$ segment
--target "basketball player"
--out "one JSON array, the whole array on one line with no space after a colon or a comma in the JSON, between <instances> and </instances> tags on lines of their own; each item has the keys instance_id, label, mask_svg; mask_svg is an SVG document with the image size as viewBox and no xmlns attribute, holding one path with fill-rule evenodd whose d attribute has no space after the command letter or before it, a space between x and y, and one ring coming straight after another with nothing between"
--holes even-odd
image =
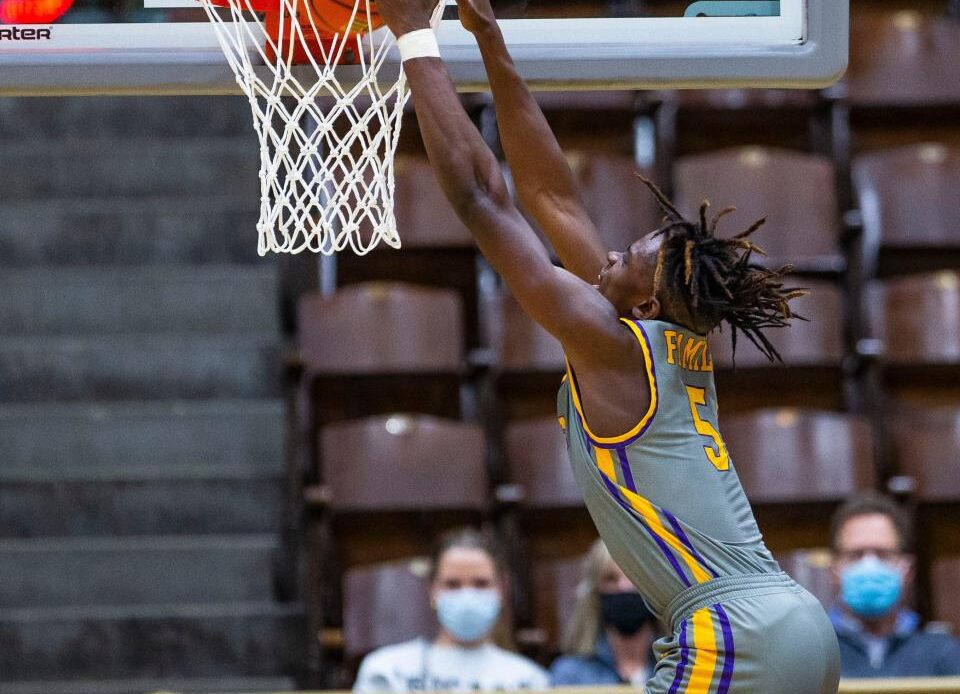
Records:
<instances>
[{"instance_id":1,"label":"basketball player","mask_svg":"<svg viewBox=\"0 0 960 694\"><path fill-rule=\"evenodd\" d=\"M715 237L716 218L708 220L706 204L695 221L689 221L647 180L665 214L664 226L622 249L606 252L580 201L574 179L559 146L512 63L488 0L458 0L460 19L479 44L495 102L502 143L523 205L537 219L565 267L558 268L512 201L498 163L463 110L427 25L436 0L377 0L380 12L398 39L427 153L448 199L525 311L562 342L569 366L557 401L572 463L591 515L613 556L671 632L654 647L659 661L644 690L649 694L705 693L824 694L837 691L839 663L835 634L819 602L784 574L766 549L717 426L717 406L707 334L726 323L733 336L744 334L772 359L779 356L762 331L789 324L788 302L800 293L783 288L782 273L751 266L749 236L761 223L729 239Z\"/></svg>"}]
</instances>

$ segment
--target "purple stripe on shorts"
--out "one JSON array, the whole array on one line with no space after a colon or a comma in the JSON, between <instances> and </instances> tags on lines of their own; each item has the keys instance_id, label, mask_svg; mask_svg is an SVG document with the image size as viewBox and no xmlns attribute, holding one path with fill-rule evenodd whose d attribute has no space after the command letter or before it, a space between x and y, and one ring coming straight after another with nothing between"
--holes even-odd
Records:
<instances>
[{"instance_id":1,"label":"purple stripe on shorts","mask_svg":"<svg viewBox=\"0 0 960 694\"><path fill-rule=\"evenodd\" d=\"M680 655L680 659L677 666L675 676L670 688L668 694L676 694L683 681L685 669L688 661L689 651L686 641L686 619L680 625L679 641L681 649Z\"/></svg>"},{"instance_id":2,"label":"purple stripe on shorts","mask_svg":"<svg viewBox=\"0 0 960 694\"><path fill-rule=\"evenodd\" d=\"M717 691L717 694L726 694L729 690L734 670L735 660L735 646L731 626L725 610L719 603L713 606L719 618L723 637L724 649L724 662L721 676Z\"/></svg>"},{"instance_id":3,"label":"purple stripe on shorts","mask_svg":"<svg viewBox=\"0 0 960 694\"><path fill-rule=\"evenodd\" d=\"M665 509L661 509L663 514L670 524L675 534L681 542L690 552L703 568L710 572L713 577L717 577L717 573L710 567L699 553L694 547L675 516Z\"/></svg>"},{"instance_id":4,"label":"purple stripe on shorts","mask_svg":"<svg viewBox=\"0 0 960 694\"><path fill-rule=\"evenodd\" d=\"M620 463L621 470L624 481L624 486L632 492L637 494L637 488L633 478L625 448L626 447L619 447L616 450Z\"/></svg>"}]
</instances>

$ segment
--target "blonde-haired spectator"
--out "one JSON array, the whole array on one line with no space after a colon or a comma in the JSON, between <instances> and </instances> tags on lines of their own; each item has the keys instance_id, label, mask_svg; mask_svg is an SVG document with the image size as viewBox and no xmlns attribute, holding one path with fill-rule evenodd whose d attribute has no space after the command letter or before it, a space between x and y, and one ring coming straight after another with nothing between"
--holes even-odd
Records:
<instances>
[{"instance_id":1,"label":"blonde-haired spectator","mask_svg":"<svg viewBox=\"0 0 960 694\"><path fill-rule=\"evenodd\" d=\"M641 685L651 676L654 664L651 647L656 634L656 619L649 611L636 589L614 561L602 540L597 540L584 559L582 578L577 590L577 598L571 618L566 627L562 642L563 655L556 659L549 670L553 686L631 683Z\"/></svg>"}]
</instances>

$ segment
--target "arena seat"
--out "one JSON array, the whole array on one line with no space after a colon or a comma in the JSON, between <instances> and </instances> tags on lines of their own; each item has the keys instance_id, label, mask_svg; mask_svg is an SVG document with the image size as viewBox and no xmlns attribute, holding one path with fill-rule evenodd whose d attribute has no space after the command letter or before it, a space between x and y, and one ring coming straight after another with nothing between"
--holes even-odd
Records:
<instances>
[{"instance_id":1,"label":"arena seat","mask_svg":"<svg viewBox=\"0 0 960 694\"><path fill-rule=\"evenodd\" d=\"M321 483L305 487L304 494L308 514L306 548L310 575L309 586L316 596L312 603L321 605L320 618L326 627L337 627L342 609L338 596L343 571L355 566L426 554L437 536L451 527L485 522L489 515L491 493L486 463L487 452L483 430L477 425L423 415L397 414L338 422L321 428L320 445L324 462Z\"/></svg>"},{"instance_id":2,"label":"arena seat","mask_svg":"<svg viewBox=\"0 0 960 694\"><path fill-rule=\"evenodd\" d=\"M464 341L468 349L479 346L478 252L472 236L456 215L445 197L425 155L397 155L395 162L395 213L402 246L400 250L382 246L361 257L350 253L340 253L336 259L336 282L340 287L368 281L385 281L408 282L426 286L455 289L460 295L463 306Z\"/></svg>"},{"instance_id":3,"label":"arena seat","mask_svg":"<svg viewBox=\"0 0 960 694\"><path fill-rule=\"evenodd\" d=\"M945 138L956 141L955 123L960 112L960 75L955 67L960 59L960 20L946 16L939 8L916 5L908 9L905 3L903 9L892 11L881 6L856 8L851 14L850 64L845 79L826 91L835 101L832 119L834 158L840 177L840 198L845 210L854 204L854 194L849 185L852 158L856 154L905 144Z\"/></svg>"},{"instance_id":4,"label":"arena seat","mask_svg":"<svg viewBox=\"0 0 960 694\"><path fill-rule=\"evenodd\" d=\"M346 421L324 426L320 434L325 461L324 476L330 508L338 512L470 510L480 512L488 507L489 493L484 433L478 425L424 415L393 414Z\"/></svg>"},{"instance_id":5,"label":"arena seat","mask_svg":"<svg viewBox=\"0 0 960 694\"><path fill-rule=\"evenodd\" d=\"M505 421L554 413L556 408L556 395L565 366L565 359L560 343L526 314L515 299L502 289L490 298L487 308L487 327L493 354L493 367L491 371L491 387L497 402L491 404L493 415Z\"/></svg>"},{"instance_id":6,"label":"arena seat","mask_svg":"<svg viewBox=\"0 0 960 694\"><path fill-rule=\"evenodd\" d=\"M871 428L866 419L832 412L782 408L755 412L721 416L720 425L730 454L769 548L776 552L802 548L821 547L829 542L828 520L831 510L852 492L873 487L875 483L874 445Z\"/></svg>"},{"instance_id":7,"label":"arena seat","mask_svg":"<svg viewBox=\"0 0 960 694\"><path fill-rule=\"evenodd\" d=\"M607 250L623 250L631 243L661 226L662 214L653 196L636 176L637 172L656 180L656 174L648 167L640 167L633 156L617 152L595 149L567 149L566 158L577 184L585 210L597 229ZM516 199L517 207L556 260L556 253L536 220ZM504 165L504 174L510 186L514 186L512 172Z\"/></svg>"},{"instance_id":8,"label":"arena seat","mask_svg":"<svg viewBox=\"0 0 960 694\"><path fill-rule=\"evenodd\" d=\"M550 656L558 653L563 632L572 613L577 596L577 587L581 577L582 556L570 558L545 558L537 560L532 567L533 603L534 621L537 639L543 652Z\"/></svg>"},{"instance_id":9,"label":"arena seat","mask_svg":"<svg viewBox=\"0 0 960 694\"><path fill-rule=\"evenodd\" d=\"M583 508L583 499L573 474L567 453L563 434L555 417L547 417L510 423L505 431L506 453L511 481L519 487L522 506L529 509L574 508Z\"/></svg>"},{"instance_id":10,"label":"arena seat","mask_svg":"<svg viewBox=\"0 0 960 694\"><path fill-rule=\"evenodd\" d=\"M696 219L698 208L705 198L712 203L711 213L715 214L727 206L736 206L738 210L719 223L718 235L729 236L748 228L755 220L765 216L768 222L750 238L768 253L769 260L756 256L756 261L775 266L788 262L792 263L798 272L835 274L843 270L846 265L840 251L840 216L836 194L834 167L827 157L775 148L743 147L684 157L678 160L675 167L675 201L679 210L691 219Z\"/></svg>"},{"instance_id":11,"label":"arena seat","mask_svg":"<svg viewBox=\"0 0 960 694\"><path fill-rule=\"evenodd\" d=\"M960 582L960 556L950 556L937 559L932 563L930 575L932 592L933 619L947 623L951 627L954 635L960 634L960 591L957 590L957 586Z\"/></svg>"},{"instance_id":12,"label":"arena seat","mask_svg":"<svg viewBox=\"0 0 960 694\"><path fill-rule=\"evenodd\" d=\"M332 295L310 294L302 297L299 303L300 347L308 409L305 422L308 426L326 421L393 411L424 411L446 416L459 414L460 373L463 366L463 322L460 299L453 290L428 288L400 283L365 283L346 287Z\"/></svg>"},{"instance_id":13,"label":"arena seat","mask_svg":"<svg viewBox=\"0 0 960 694\"><path fill-rule=\"evenodd\" d=\"M916 498L922 502L960 502L960 409L911 409L902 411L893 419L891 429L898 474L911 480L908 484L899 483L901 487L913 489Z\"/></svg>"},{"instance_id":14,"label":"arena seat","mask_svg":"<svg viewBox=\"0 0 960 694\"><path fill-rule=\"evenodd\" d=\"M854 491L873 487L874 478L871 428L867 421L856 416L829 412L785 408L723 417L721 421L724 437L742 483L751 501L758 504L800 502L839 501Z\"/></svg>"},{"instance_id":15,"label":"arena seat","mask_svg":"<svg viewBox=\"0 0 960 694\"><path fill-rule=\"evenodd\" d=\"M490 322L488 327L498 370L505 372L539 372L562 373L565 368L564 354L560 343L526 314L515 298L504 290L499 293L491 303L489 316Z\"/></svg>"},{"instance_id":16,"label":"arena seat","mask_svg":"<svg viewBox=\"0 0 960 694\"><path fill-rule=\"evenodd\" d=\"M934 270L949 267L960 269L960 204L954 192L960 187L960 147L941 143L926 143L893 148L861 155L853 162L853 180L863 225L863 248L866 276L882 276L920 269Z\"/></svg>"},{"instance_id":17,"label":"arena seat","mask_svg":"<svg viewBox=\"0 0 960 694\"><path fill-rule=\"evenodd\" d=\"M585 207L608 249L622 250L641 237L659 227L662 214L653 196L637 177L638 167L633 157L624 155L582 151L568 153L568 161L577 180ZM649 177L654 174L650 171L641 171Z\"/></svg>"},{"instance_id":18,"label":"arena seat","mask_svg":"<svg viewBox=\"0 0 960 694\"><path fill-rule=\"evenodd\" d=\"M780 147L824 153L829 153L829 106L818 91L775 89L710 89L706 90L681 90L658 93L663 102L656 112L658 151L660 159L671 160L681 156L715 150L720 142L726 146L761 146ZM771 121L775 121L778 127L767 127Z\"/></svg>"},{"instance_id":19,"label":"arena seat","mask_svg":"<svg viewBox=\"0 0 960 694\"><path fill-rule=\"evenodd\" d=\"M440 187L431 165L425 156L403 155L394 159L395 182L395 213L404 248L439 248L464 247L475 248L473 237L456 215Z\"/></svg>"},{"instance_id":20,"label":"arena seat","mask_svg":"<svg viewBox=\"0 0 960 694\"><path fill-rule=\"evenodd\" d=\"M721 406L726 411L785 405L834 409L842 406L844 396L842 364L846 330L844 296L838 285L789 276L785 285L808 288L810 293L791 302L794 312L808 320L795 319L789 327L767 330L766 334L783 358L783 363L771 362L742 334L738 334L736 351L734 359L729 325L711 334L710 343Z\"/></svg>"},{"instance_id":21,"label":"arena seat","mask_svg":"<svg viewBox=\"0 0 960 694\"><path fill-rule=\"evenodd\" d=\"M357 658L377 648L410 640L419 637L431 637L436 629L436 622L429 598L429 560L422 558L352 568L345 573L343 591L344 603L343 626L344 653L348 661Z\"/></svg>"},{"instance_id":22,"label":"arena seat","mask_svg":"<svg viewBox=\"0 0 960 694\"><path fill-rule=\"evenodd\" d=\"M768 330L766 334L783 358L785 367L818 366L838 366L843 354L844 322L843 296L839 288L831 283L807 281L801 278L787 277L787 285L808 288L811 294L792 300L791 305L795 313L807 320L795 319L789 327ZM743 335L738 335L735 363L728 326L724 325L723 331L714 333L711 339L711 351L716 367L729 368L735 364L737 369L746 369L772 366L770 361Z\"/></svg>"},{"instance_id":23,"label":"arena seat","mask_svg":"<svg viewBox=\"0 0 960 694\"><path fill-rule=\"evenodd\" d=\"M960 21L944 16L906 9L896 12L860 11L852 13L849 69L840 91L852 106L923 106L960 105L960 72L955 68L960 62Z\"/></svg>"},{"instance_id":24,"label":"arena seat","mask_svg":"<svg viewBox=\"0 0 960 694\"><path fill-rule=\"evenodd\" d=\"M960 364L960 273L944 271L892 279L873 285L869 294L870 315L874 317L872 328L873 336L883 341L885 362L892 365L929 364Z\"/></svg>"}]
</instances>

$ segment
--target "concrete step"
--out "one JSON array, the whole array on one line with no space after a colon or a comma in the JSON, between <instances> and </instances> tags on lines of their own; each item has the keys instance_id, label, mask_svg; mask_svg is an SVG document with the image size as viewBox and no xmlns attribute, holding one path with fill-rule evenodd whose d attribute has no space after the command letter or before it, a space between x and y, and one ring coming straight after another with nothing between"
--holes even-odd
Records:
<instances>
[{"instance_id":1,"label":"concrete step","mask_svg":"<svg viewBox=\"0 0 960 694\"><path fill-rule=\"evenodd\" d=\"M195 465L199 470L203 467L229 466L251 470L251 474L278 475L282 473L285 418L283 402L276 400L216 400L113 403L0 404L0 480L8 468L23 468L36 476L58 481L66 470L98 467L128 473L144 469L162 472L170 467Z\"/></svg>"},{"instance_id":2,"label":"concrete step","mask_svg":"<svg viewBox=\"0 0 960 694\"><path fill-rule=\"evenodd\" d=\"M260 195L238 195L228 189L211 195L183 194L172 197L114 198L47 198L40 200L5 200L0 210L0 265L11 267L30 265L130 264L264 262L258 258L256 225Z\"/></svg>"},{"instance_id":3,"label":"concrete step","mask_svg":"<svg viewBox=\"0 0 960 694\"><path fill-rule=\"evenodd\" d=\"M133 138L121 140L102 139L18 140L0 143L0 187L6 200L80 196L137 196L214 194L228 191L234 195L259 197L259 149L254 139L233 137L229 138Z\"/></svg>"},{"instance_id":4,"label":"concrete step","mask_svg":"<svg viewBox=\"0 0 960 694\"><path fill-rule=\"evenodd\" d=\"M3 468L3 477L0 481L0 538L56 538L79 537L275 533L280 527L283 484L279 477L260 474L248 467L204 466L170 466L162 470L143 468L136 469L92 468L64 470L56 479L50 479L49 471L36 472L28 468Z\"/></svg>"},{"instance_id":5,"label":"concrete step","mask_svg":"<svg viewBox=\"0 0 960 694\"><path fill-rule=\"evenodd\" d=\"M5 335L99 335L141 332L243 332L278 333L278 280L276 264L246 266L232 265L198 266L105 267L0 270L0 325Z\"/></svg>"},{"instance_id":6,"label":"concrete step","mask_svg":"<svg viewBox=\"0 0 960 694\"><path fill-rule=\"evenodd\" d=\"M152 607L112 607L0 610L0 667L6 687L18 681L86 679L257 677L291 675L301 663L302 612L299 607L257 602L253 603L164 605Z\"/></svg>"},{"instance_id":7,"label":"concrete step","mask_svg":"<svg viewBox=\"0 0 960 694\"><path fill-rule=\"evenodd\" d=\"M242 692L287 692L297 689L295 678L289 677L256 677L238 678L226 676L217 678L173 679L86 680L62 681L34 681L7 683L0 682L0 694L155 694L159 692L177 692L181 694L208 694L223 692L237 693Z\"/></svg>"},{"instance_id":8,"label":"concrete step","mask_svg":"<svg viewBox=\"0 0 960 694\"><path fill-rule=\"evenodd\" d=\"M128 538L83 538L0 541L0 608L49 608L75 606L125 606L163 604L273 600L272 564L277 547L275 535L249 535L243 536L148 537Z\"/></svg>"},{"instance_id":9,"label":"concrete step","mask_svg":"<svg viewBox=\"0 0 960 694\"><path fill-rule=\"evenodd\" d=\"M276 396L278 390L279 352L275 336L232 336L196 334L140 334L109 337L56 338L0 337L0 397L9 402L100 400L137 400L189 398L260 398Z\"/></svg>"},{"instance_id":10,"label":"concrete step","mask_svg":"<svg viewBox=\"0 0 960 694\"><path fill-rule=\"evenodd\" d=\"M7 139L86 137L202 137L232 135L247 135L255 142L249 103L245 99L232 96L207 97L183 96L86 97L30 98L7 98L0 101L0 138Z\"/></svg>"}]
</instances>

